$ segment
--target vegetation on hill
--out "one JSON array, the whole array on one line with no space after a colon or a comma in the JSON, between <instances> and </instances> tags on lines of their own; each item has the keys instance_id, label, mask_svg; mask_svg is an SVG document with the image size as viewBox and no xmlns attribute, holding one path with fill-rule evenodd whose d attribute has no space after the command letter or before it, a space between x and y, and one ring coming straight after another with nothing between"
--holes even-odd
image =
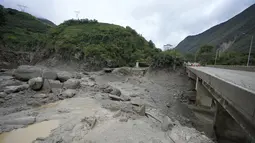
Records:
<instances>
[{"instance_id":1,"label":"vegetation on hill","mask_svg":"<svg viewBox=\"0 0 255 143\"><path fill-rule=\"evenodd\" d=\"M0 6L1 16L1 24L2 22L2 18L5 22L0 28L1 35L2 37L2 41L1 46L4 47L9 50L13 50L17 51L18 50L29 51L33 51L35 47L40 45L40 46L45 42L46 34L48 30L51 26L45 24L40 21L35 17L27 13L21 12L14 9L6 8L2 6Z\"/></svg>"},{"instance_id":2,"label":"vegetation on hill","mask_svg":"<svg viewBox=\"0 0 255 143\"><path fill-rule=\"evenodd\" d=\"M254 4L242 12L231 19L225 22L215 26L204 32L200 34L192 36L189 36L177 45L176 49L182 53L193 53L197 52L200 47L204 45L212 45L216 49L220 48L223 43L229 43L233 42L233 43L227 51L234 51L248 54L251 37L251 35L255 35L255 4ZM255 49L251 52L255 53ZM255 43L253 47L254 49L255 45Z\"/></svg>"},{"instance_id":3,"label":"vegetation on hill","mask_svg":"<svg viewBox=\"0 0 255 143\"><path fill-rule=\"evenodd\" d=\"M126 28L116 25L104 23L100 23L96 20L81 19L83 20L69 20L50 30L48 37L51 41L51 43L54 47L55 52L60 54L64 59L73 60L71 59L81 60L85 60L85 62L95 66L103 67L106 66L110 67L125 66L134 66L136 61L144 62L148 63L151 62L153 55L161 51L157 49L152 41L147 41L133 29L127 26Z\"/></svg>"},{"instance_id":4,"label":"vegetation on hill","mask_svg":"<svg viewBox=\"0 0 255 143\"><path fill-rule=\"evenodd\" d=\"M57 26L48 20L37 18L29 14L12 9L0 7L0 24L1 40L0 47L8 51L13 51L34 52L35 54L34 58L39 59L52 57L53 58L57 57L60 60L76 62L84 64L95 69L107 67L134 66L137 61L138 61L145 65L151 65L155 68L164 68L171 67L176 64L181 65L181 55L175 51L170 50L162 52L161 50L156 48L154 44L151 40L148 41L129 26L125 27L112 24L101 23L96 20L81 19L79 20L68 20Z\"/></svg>"},{"instance_id":5,"label":"vegetation on hill","mask_svg":"<svg viewBox=\"0 0 255 143\"><path fill-rule=\"evenodd\" d=\"M215 65L213 64L222 65L246 65L247 63L248 58L248 54L239 52L231 51L229 51L221 53L217 52L217 59L215 49L213 46L207 45L203 45L205 46L201 46L198 51L194 54L190 53L184 55L184 59L185 61L194 62L198 62L203 65ZM255 65L255 60L254 58L250 58L249 65Z\"/></svg>"}]
</instances>

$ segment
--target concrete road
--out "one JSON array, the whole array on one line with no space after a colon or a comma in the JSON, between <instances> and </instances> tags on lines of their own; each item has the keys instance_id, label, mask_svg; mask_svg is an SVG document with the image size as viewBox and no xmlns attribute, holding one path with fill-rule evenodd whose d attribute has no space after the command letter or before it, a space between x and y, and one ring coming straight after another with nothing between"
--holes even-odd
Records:
<instances>
[{"instance_id":1,"label":"concrete road","mask_svg":"<svg viewBox=\"0 0 255 143\"><path fill-rule=\"evenodd\" d=\"M240 71L236 70L232 70L216 68L208 67L191 67L193 68L200 71L215 77L219 77L218 78L234 84L246 89L254 93L255 93L255 72Z\"/></svg>"}]
</instances>

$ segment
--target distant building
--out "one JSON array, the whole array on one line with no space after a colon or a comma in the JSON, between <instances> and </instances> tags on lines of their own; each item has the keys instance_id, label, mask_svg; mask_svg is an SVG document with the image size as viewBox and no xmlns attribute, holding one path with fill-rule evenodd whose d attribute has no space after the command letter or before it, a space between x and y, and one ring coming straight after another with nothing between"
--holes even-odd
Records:
<instances>
[{"instance_id":1,"label":"distant building","mask_svg":"<svg viewBox=\"0 0 255 143\"><path fill-rule=\"evenodd\" d=\"M174 46L170 44L167 44L163 46L163 50L165 51L170 49Z\"/></svg>"}]
</instances>

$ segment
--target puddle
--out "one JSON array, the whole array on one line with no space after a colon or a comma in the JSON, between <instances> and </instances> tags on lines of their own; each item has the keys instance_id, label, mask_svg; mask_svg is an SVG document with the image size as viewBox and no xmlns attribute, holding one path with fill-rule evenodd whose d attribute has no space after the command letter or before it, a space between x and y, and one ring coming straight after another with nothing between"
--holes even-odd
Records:
<instances>
[{"instance_id":1,"label":"puddle","mask_svg":"<svg viewBox=\"0 0 255 143\"><path fill-rule=\"evenodd\" d=\"M59 126L59 121L57 120L49 120L51 121L46 121L38 123L31 125L26 128L22 128L15 130L6 133L0 134L0 143L30 143L33 141L38 137L45 137L49 136L51 131Z\"/></svg>"}]
</instances>

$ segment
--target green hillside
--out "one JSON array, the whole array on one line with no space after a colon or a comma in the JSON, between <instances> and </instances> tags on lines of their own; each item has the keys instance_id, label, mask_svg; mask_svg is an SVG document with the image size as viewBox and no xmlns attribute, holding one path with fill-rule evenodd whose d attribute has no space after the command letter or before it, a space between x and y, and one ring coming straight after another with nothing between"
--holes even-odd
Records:
<instances>
[{"instance_id":1,"label":"green hillside","mask_svg":"<svg viewBox=\"0 0 255 143\"><path fill-rule=\"evenodd\" d=\"M33 47L40 45L44 42L45 37L48 30L48 29L52 27L42 22L35 17L27 13L21 12L17 10L8 8L4 8L3 6L0 6L1 12L1 23L5 23L0 27L1 37L2 35L2 41L1 45L10 50L24 50L26 51L33 50Z\"/></svg>"},{"instance_id":2,"label":"green hillside","mask_svg":"<svg viewBox=\"0 0 255 143\"><path fill-rule=\"evenodd\" d=\"M118 66L133 65L138 60L144 62L149 62L154 54L161 50L156 48L152 41L147 41L133 29L127 26L126 28L117 25L104 23L100 23L95 20L82 19L84 20L69 20L50 30L48 37L52 45L54 45L56 53L60 53L60 55L66 59L74 58L79 60L83 59L87 62L94 64L102 64L113 67Z\"/></svg>"},{"instance_id":3,"label":"green hillside","mask_svg":"<svg viewBox=\"0 0 255 143\"><path fill-rule=\"evenodd\" d=\"M37 51L37 53L40 51L39 55L45 57L56 57L61 60L74 61L98 67L108 67L133 66L137 60L149 65L155 55L162 50L156 48L153 42L147 40L130 27L124 27L112 24L101 23L96 20L80 19L82 20L68 20L57 26L53 23L47 20L39 18L39 19L29 14L12 9L1 7L1 26L0 30L2 35L0 47L3 47L8 50L17 51Z\"/></svg>"},{"instance_id":4,"label":"green hillside","mask_svg":"<svg viewBox=\"0 0 255 143\"><path fill-rule=\"evenodd\" d=\"M200 34L192 36L189 36L179 43L176 48L179 51L183 53L195 53L201 46L206 45L211 45L217 48L219 48L222 43L227 43L231 41L235 43L228 48L228 51L235 51L243 53L248 53L249 46L251 38L251 35L255 35L255 5L252 5L241 13L237 15L231 19L225 22L215 26L204 32ZM255 53L255 50L252 52Z\"/></svg>"}]
</instances>

